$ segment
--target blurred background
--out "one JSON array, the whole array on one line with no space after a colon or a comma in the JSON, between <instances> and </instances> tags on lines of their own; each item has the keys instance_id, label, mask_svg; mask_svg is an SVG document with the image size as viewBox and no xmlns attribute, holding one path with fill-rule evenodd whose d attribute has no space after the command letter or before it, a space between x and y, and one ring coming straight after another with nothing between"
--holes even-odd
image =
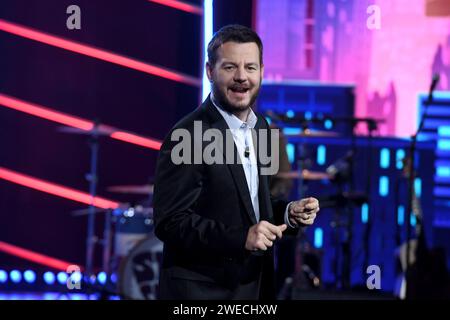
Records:
<instances>
[{"instance_id":1,"label":"blurred background","mask_svg":"<svg viewBox=\"0 0 450 320\"><path fill-rule=\"evenodd\" d=\"M272 184L272 194L290 200L306 196L319 197L322 209L314 225L293 238L285 238L276 249L278 299L347 299L358 298L393 299L429 297L450 297L448 273L450 262L450 0L241 0L140 0L126 1L4 0L0 2L0 220L0 299L93 299L110 298L157 299L157 284L162 244L152 235L152 190L155 165L161 141L176 122L199 105L210 89L204 82L204 50L214 31L233 22L254 28L264 43L265 80L256 107L273 126L282 130L282 169ZM379 281L371 277L379 272Z\"/></svg>"}]
</instances>

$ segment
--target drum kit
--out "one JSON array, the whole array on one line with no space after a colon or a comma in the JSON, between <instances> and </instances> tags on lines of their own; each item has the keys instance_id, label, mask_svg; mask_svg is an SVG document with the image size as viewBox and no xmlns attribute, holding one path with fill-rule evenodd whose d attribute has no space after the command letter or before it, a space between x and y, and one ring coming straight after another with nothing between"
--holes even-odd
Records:
<instances>
[{"instance_id":1,"label":"drum kit","mask_svg":"<svg viewBox=\"0 0 450 320\"><path fill-rule=\"evenodd\" d=\"M159 274L162 259L163 243L154 236L153 229L153 210L147 200L137 205L122 204L116 209L103 209L97 208L92 205L86 209L72 211L72 216L88 216L88 225L86 247L86 255L85 282L87 290L98 292L103 295L112 296L118 295L122 299L151 300L157 298ZM91 153L91 167L90 172L87 176L90 183L90 194L95 196L97 185L97 159L99 140L99 136L107 136L111 134L112 128L95 123L94 127L90 130L85 130L63 126L56 130L62 133L88 136ZM107 188L108 191L129 196L136 195L150 197L153 193L153 185L147 184L145 185L118 185ZM108 275L108 281L101 287L92 286L95 244L100 244L103 250L102 255L102 271ZM100 240L95 234L95 215L104 214L105 219L103 236Z\"/></svg>"},{"instance_id":2,"label":"drum kit","mask_svg":"<svg viewBox=\"0 0 450 320\"><path fill-rule=\"evenodd\" d=\"M98 241L103 247L103 262L102 271L109 275L109 279L117 278L115 283L110 282L106 283L104 288L99 288L101 292L106 292L110 295L117 295L123 299L146 300L157 300L159 273L162 259L163 243L154 236L153 229L153 208L148 206L123 204L115 210L95 209L95 213L105 213L105 227L102 241ZM107 191L129 195L143 195L150 196L153 192L153 185L121 185L108 187ZM71 216L83 216L89 214L89 209L73 210Z\"/></svg>"},{"instance_id":3,"label":"drum kit","mask_svg":"<svg viewBox=\"0 0 450 320\"><path fill-rule=\"evenodd\" d=\"M163 243L154 236L153 230L154 226L153 219L153 208L139 205L117 209L112 212L113 240L112 257L108 266L112 272L117 272L117 292L121 298L125 299L144 300L153 300L157 299L158 286L159 280L159 272L162 259ZM122 185L120 186L110 186L107 191L129 195L149 195L153 194L153 185Z\"/></svg>"}]
</instances>

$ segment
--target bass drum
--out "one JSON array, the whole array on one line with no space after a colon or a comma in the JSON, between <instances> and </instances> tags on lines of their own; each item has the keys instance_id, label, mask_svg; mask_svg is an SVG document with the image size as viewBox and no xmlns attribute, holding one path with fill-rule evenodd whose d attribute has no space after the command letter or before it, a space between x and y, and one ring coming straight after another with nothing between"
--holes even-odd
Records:
<instances>
[{"instance_id":1,"label":"bass drum","mask_svg":"<svg viewBox=\"0 0 450 320\"><path fill-rule=\"evenodd\" d=\"M144 300L156 300L158 291L159 277L160 270L162 259L163 243L154 236L151 236L137 243L129 253L127 257L122 260L119 270L118 286L119 294L123 299Z\"/></svg>"}]
</instances>

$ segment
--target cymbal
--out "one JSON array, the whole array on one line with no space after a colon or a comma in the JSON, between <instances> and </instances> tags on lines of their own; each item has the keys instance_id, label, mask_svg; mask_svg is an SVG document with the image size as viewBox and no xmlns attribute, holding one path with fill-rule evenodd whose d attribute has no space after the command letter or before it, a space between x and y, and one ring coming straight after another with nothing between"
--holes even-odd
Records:
<instances>
[{"instance_id":1,"label":"cymbal","mask_svg":"<svg viewBox=\"0 0 450 320\"><path fill-rule=\"evenodd\" d=\"M130 194L142 194L146 195L153 194L153 192L154 186L149 184L147 185L128 185L112 186L106 189L109 191L117 193Z\"/></svg>"},{"instance_id":2,"label":"cymbal","mask_svg":"<svg viewBox=\"0 0 450 320\"><path fill-rule=\"evenodd\" d=\"M147 207L139 205L132 207L127 204L122 204L119 208L115 209L110 209L94 208L93 213L96 214L103 213L107 213L110 211L116 216L120 216L122 215L126 217L130 217L136 214L141 216L152 215L153 213L153 207ZM73 210L71 213L72 216L83 216L88 215L92 212L90 208L85 208L81 209Z\"/></svg>"},{"instance_id":3,"label":"cymbal","mask_svg":"<svg viewBox=\"0 0 450 320\"><path fill-rule=\"evenodd\" d=\"M84 209L79 209L71 211L71 215L76 217L77 216L81 216L88 215L91 213L91 209L89 208L82 208ZM93 208L93 213L96 214L101 213L105 213L109 211L109 209L95 208Z\"/></svg>"},{"instance_id":4,"label":"cymbal","mask_svg":"<svg viewBox=\"0 0 450 320\"><path fill-rule=\"evenodd\" d=\"M339 133L331 131L325 131L309 129L306 129L299 133L289 134L290 133L284 134L287 137L336 137L340 135Z\"/></svg>"},{"instance_id":5,"label":"cymbal","mask_svg":"<svg viewBox=\"0 0 450 320\"><path fill-rule=\"evenodd\" d=\"M304 169L302 172L302 174L301 178L305 180L326 180L330 179L329 175L328 174L324 172L320 172L312 171ZM290 171L288 172L280 172L274 177L289 179L299 179L300 175L298 171Z\"/></svg>"},{"instance_id":6,"label":"cymbal","mask_svg":"<svg viewBox=\"0 0 450 320\"><path fill-rule=\"evenodd\" d=\"M72 134L85 135L93 135L94 133L98 136L109 136L112 132L103 126L99 127L95 133L93 129L89 130L85 130L77 128L65 126L61 126L57 128L58 133L59 132Z\"/></svg>"}]
</instances>

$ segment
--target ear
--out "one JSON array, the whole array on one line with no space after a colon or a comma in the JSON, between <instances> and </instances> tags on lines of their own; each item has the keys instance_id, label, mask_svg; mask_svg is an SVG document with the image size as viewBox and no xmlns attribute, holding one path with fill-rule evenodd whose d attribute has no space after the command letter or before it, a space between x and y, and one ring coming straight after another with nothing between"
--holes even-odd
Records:
<instances>
[{"instance_id":1,"label":"ear","mask_svg":"<svg viewBox=\"0 0 450 320\"><path fill-rule=\"evenodd\" d=\"M264 77L264 64L262 64L261 67L261 79L265 78Z\"/></svg>"},{"instance_id":2,"label":"ear","mask_svg":"<svg viewBox=\"0 0 450 320\"><path fill-rule=\"evenodd\" d=\"M208 62L206 62L205 69L206 67L206 72L207 76L211 83L212 79L213 81L212 76L212 72L213 72L211 64Z\"/></svg>"}]
</instances>

